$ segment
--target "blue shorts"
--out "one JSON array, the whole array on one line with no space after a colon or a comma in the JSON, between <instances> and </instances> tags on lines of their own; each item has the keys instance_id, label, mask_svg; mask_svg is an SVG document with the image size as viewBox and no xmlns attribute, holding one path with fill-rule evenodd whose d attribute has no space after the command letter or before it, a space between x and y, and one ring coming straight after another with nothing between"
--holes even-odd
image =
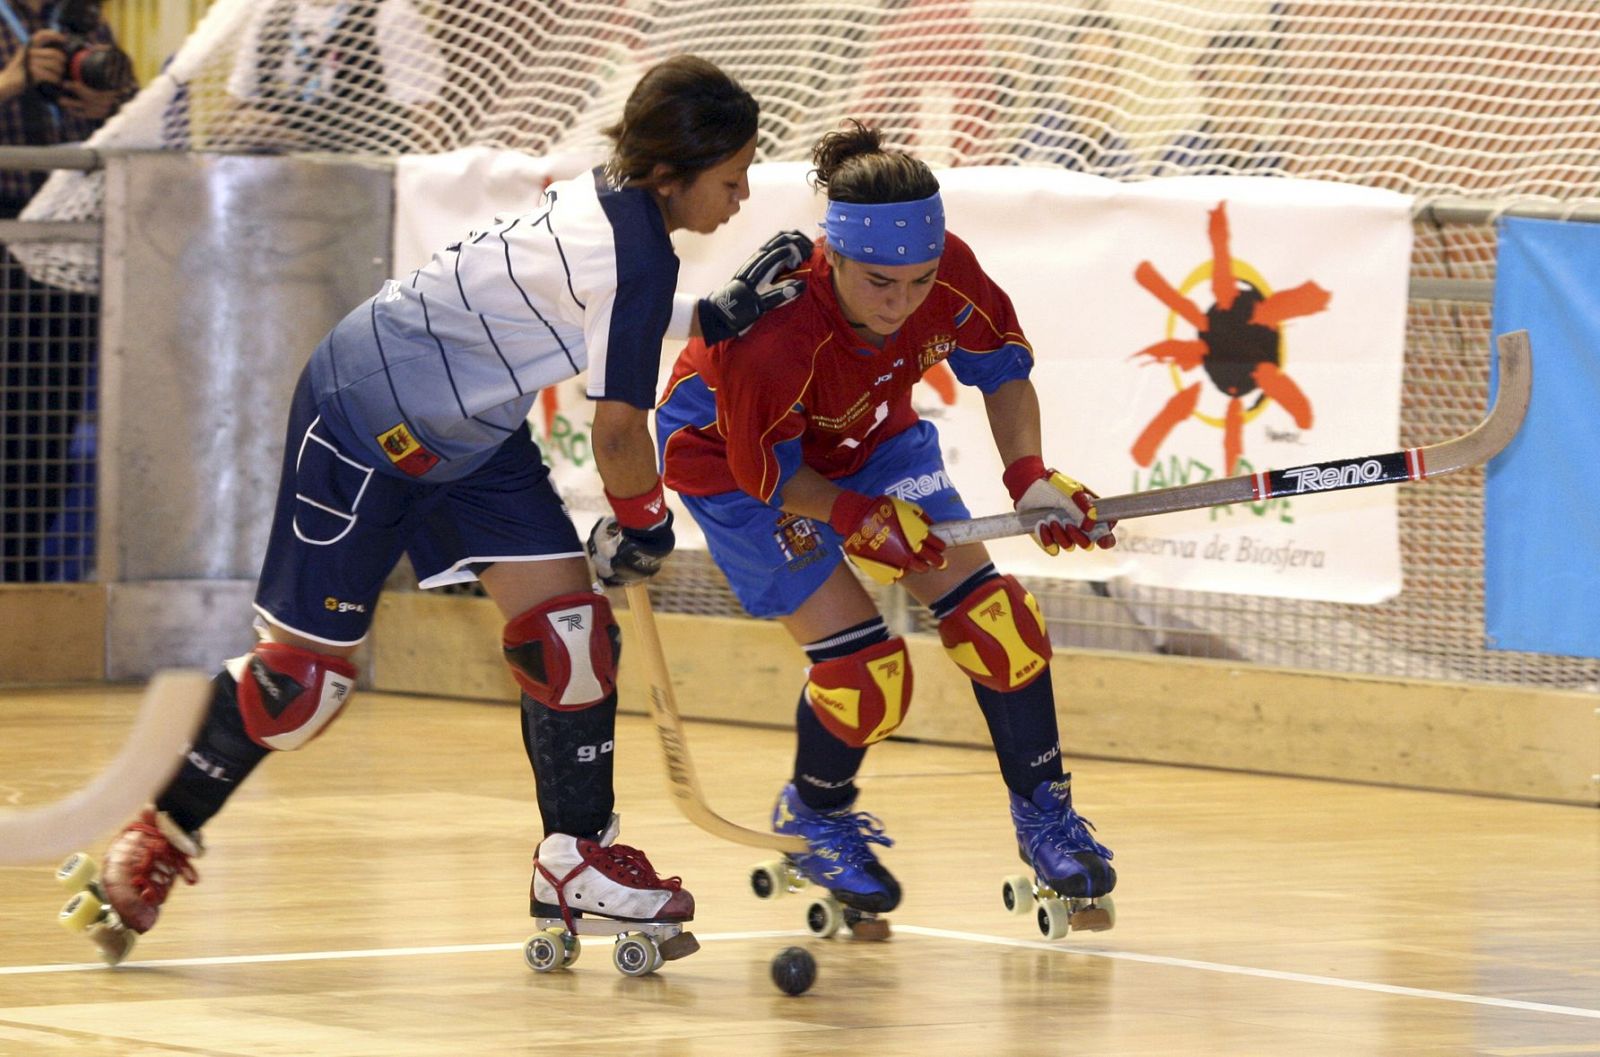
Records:
<instances>
[{"instance_id":1,"label":"blue shorts","mask_svg":"<svg viewBox=\"0 0 1600 1057\"><path fill-rule=\"evenodd\" d=\"M744 609L753 617L786 616L800 607L844 560L841 537L827 523L787 513L740 490L708 496L680 496L706 537L708 549ZM935 523L971 517L944 469L937 430L925 420L880 445L860 472L833 482L841 487L869 495L889 494L919 505Z\"/></svg>"},{"instance_id":2,"label":"blue shorts","mask_svg":"<svg viewBox=\"0 0 1600 1057\"><path fill-rule=\"evenodd\" d=\"M354 645L367 635L384 582L403 554L408 553L423 588L476 579L476 567L497 562L583 557L583 547L555 489L526 424L507 438L484 465L463 478L439 484L424 484L375 467L342 447L323 426L306 375L302 375L292 402L275 513L255 602L257 610L269 621L305 637L335 645Z\"/></svg>"}]
</instances>

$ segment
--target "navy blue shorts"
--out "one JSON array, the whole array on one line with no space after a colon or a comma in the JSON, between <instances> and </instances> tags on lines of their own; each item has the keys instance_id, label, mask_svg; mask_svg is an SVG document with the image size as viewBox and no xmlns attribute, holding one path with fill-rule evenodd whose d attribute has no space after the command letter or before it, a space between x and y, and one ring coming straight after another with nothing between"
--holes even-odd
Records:
<instances>
[{"instance_id":1,"label":"navy blue shorts","mask_svg":"<svg viewBox=\"0 0 1600 1057\"><path fill-rule=\"evenodd\" d=\"M708 549L744 609L753 617L783 616L792 613L824 583L843 559L842 539L827 523L787 513L740 490L708 496L680 496L706 537ZM936 428L924 420L882 444L858 473L833 482L841 487L869 495L889 494L920 506L934 523L971 517L945 471Z\"/></svg>"},{"instance_id":2,"label":"navy blue shorts","mask_svg":"<svg viewBox=\"0 0 1600 1057\"><path fill-rule=\"evenodd\" d=\"M384 582L406 552L423 588L475 580L477 567L503 561L530 561L584 556L583 546L552 484L527 424L511 435L484 465L464 478L439 484L421 483L375 467L342 447L322 424L306 376L302 375L292 402L276 508L256 598L256 608L268 621L305 637L333 645L354 645L367 635Z\"/></svg>"}]
</instances>

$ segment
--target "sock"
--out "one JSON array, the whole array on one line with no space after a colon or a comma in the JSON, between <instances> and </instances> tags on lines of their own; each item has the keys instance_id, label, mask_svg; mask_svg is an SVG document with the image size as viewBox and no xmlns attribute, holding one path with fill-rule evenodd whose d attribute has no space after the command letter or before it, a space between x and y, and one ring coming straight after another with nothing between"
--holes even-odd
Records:
<instances>
[{"instance_id":1,"label":"sock","mask_svg":"<svg viewBox=\"0 0 1600 1057\"><path fill-rule=\"evenodd\" d=\"M552 709L524 693L521 698L521 719L524 745L534 772L538 803L546 835L556 832L595 839L607 826L614 807L613 762L617 695L615 691L597 705L578 710L564 711Z\"/></svg>"},{"instance_id":2,"label":"sock","mask_svg":"<svg viewBox=\"0 0 1600 1057\"><path fill-rule=\"evenodd\" d=\"M1064 777L1051 674L1048 667L1041 676L1025 687L1009 691L996 691L973 682L973 690L988 727L1003 779L1010 790L1027 799L1039 783L1046 780L1057 781ZM998 574L991 562L971 575L955 588L936 599L930 608L937 619L943 620L956 610L966 597Z\"/></svg>"},{"instance_id":3,"label":"sock","mask_svg":"<svg viewBox=\"0 0 1600 1057\"><path fill-rule=\"evenodd\" d=\"M800 801L814 810L829 811L850 803L856 795L854 780L867 750L847 745L824 727L813 711L806 694L802 688L796 716L797 743L793 779ZM813 663L844 657L872 645L889 641L891 637L881 617L875 617L821 640L805 645L805 652Z\"/></svg>"},{"instance_id":4,"label":"sock","mask_svg":"<svg viewBox=\"0 0 1600 1057\"><path fill-rule=\"evenodd\" d=\"M238 786L271 751L250 739L244 728L237 702L237 682L225 669L213 679L208 713L180 768L166 788L156 799L156 809L167 813L185 832L195 833L219 811Z\"/></svg>"}]
</instances>

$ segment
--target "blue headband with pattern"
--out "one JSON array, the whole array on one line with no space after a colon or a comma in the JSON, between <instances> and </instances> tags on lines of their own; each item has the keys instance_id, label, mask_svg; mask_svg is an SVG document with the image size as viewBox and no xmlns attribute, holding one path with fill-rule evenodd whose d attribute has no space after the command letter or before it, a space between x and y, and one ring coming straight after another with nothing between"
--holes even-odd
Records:
<instances>
[{"instance_id":1,"label":"blue headband with pattern","mask_svg":"<svg viewBox=\"0 0 1600 1057\"><path fill-rule=\"evenodd\" d=\"M944 249L945 233L944 210L938 192L919 201L867 204L829 201L822 225L829 246L842 255L853 260L894 265L923 263L939 257Z\"/></svg>"}]
</instances>

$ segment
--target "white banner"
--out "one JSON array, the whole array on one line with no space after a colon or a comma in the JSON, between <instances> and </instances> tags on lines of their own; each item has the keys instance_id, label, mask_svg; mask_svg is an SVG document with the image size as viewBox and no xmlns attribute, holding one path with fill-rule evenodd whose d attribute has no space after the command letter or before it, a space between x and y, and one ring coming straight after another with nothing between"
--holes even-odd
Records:
<instances>
[{"instance_id":1,"label":"white banner","mask_svg":"<svg viewBox=\"0 0 1600 1057\"><path fill-rule=\"evenodd\" d=\"M1252 177L1180 177L1125 184L1076 173L1038 168L974 167L940 171L950 228L972 245L985 268L1011 296L1036 354L1047 463L1109 495L1216 477L1244 472L1396 450L1411 228L1408 197L1340 184ZM1002 568L1025 575L1125 581L1140 585L1361 603L1385 601L1401 589L1395 489L1374 488L1169 515L1124 523L1114 551L1049 558L1024 539L989 545ZM679 233L680 291L710 291L761 241L781 227L815 232L822 202L805 181L805 164L776 162L751 170L752 197L733 221L711 237ZM980 396L941 371L919 386L917 407L941 429L950 474L976 516L1010 509ZM433 250L489 219L486 199L465 188L473 173L442 158L403 158L397 188L397 229L413 239L394 259L411 268L427 257L415 234L426 230ZM587 443L589 408L575 384L543 398L534 423L580 528L602 512ZM1232 272L1234 294L1228 312L1217 305L1219 260ZM680 512L681 545L700 546L689 519ZM529 208L524 198L495 204L500 211ZM554 168L525 159L540 181ZM663 355L663 378L678 350L670 345Z\"/></svg>"}]
</instances>

